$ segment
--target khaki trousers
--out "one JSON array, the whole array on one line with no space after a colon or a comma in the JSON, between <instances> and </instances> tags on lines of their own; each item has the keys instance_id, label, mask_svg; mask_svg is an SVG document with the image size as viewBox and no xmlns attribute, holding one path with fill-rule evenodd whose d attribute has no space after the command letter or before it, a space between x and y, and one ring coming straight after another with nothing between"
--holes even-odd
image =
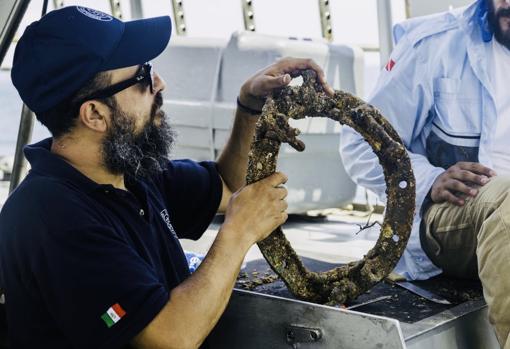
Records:
<instances>
[{"instance_id":1,"label":"khaki trousers","mask_svg":"<svg viewBox=\"0 0 510 349\"><path fill-rule=\"evenodd\" d=\"M493 177L485 186L479 188L479 194L474 198L468 199L462 208L449 203L433 204L424 215L421 230L421 240L423 248L434 264L442 268L446 275L464 278L474 278L479 277L483 285L484 297L488 305L489 320L494 327L502 348L510 349L510 340L509 336L510 328L510 176Z\"/></svg>"}]
</instances>

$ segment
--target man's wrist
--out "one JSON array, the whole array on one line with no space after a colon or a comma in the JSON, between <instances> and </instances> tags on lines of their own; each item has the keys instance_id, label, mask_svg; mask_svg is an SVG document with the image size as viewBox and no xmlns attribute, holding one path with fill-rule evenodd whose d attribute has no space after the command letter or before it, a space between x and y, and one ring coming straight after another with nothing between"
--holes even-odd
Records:
<instances>
[{"instance_id":1,"label":"man's wrist","mask_svg":"<svg viewBox=\"0 0 510 349\"><path fill-rule=\"evenodd\" d=\"M251 107L246 105L241 102L240 97L237 97L237 108L245 113L256 116L260 115L262 112L263 111L258 109L254 109Z\"/></svg>"},{"instance_id":2,"label":"man's wrist","mask_svg":"<svg viewBox=\"0 0 510 349\"><path fill-rule=\"evenodd\" d=\"M220 228L217 237L218 241L221 241L223 244L233 246L238 249L244 253L247 253L248 249L256 242L249 238L251 236L237 227L233 227L230 223L224 223Z\"/></svg>"},{"instance_id":3,"label":"man's wrist","mask_svg":"<svg viewBox=\"0 0 510 349\"><path fill-rule=\"evenodd\" d=\"M249 93L245 92L241 89L239 94L238 97L238 102L243 106L247 108L255 111L259 111L261 112L266 100L265 96L254 96Z\"/></svg>"}]
</instances>

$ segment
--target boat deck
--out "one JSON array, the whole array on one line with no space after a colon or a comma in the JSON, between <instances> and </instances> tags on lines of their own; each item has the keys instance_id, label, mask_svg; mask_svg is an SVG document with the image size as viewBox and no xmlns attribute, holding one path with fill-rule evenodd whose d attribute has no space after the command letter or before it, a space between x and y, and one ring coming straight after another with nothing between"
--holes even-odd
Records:
<instances>
[{"instance_id":1,"label":"boat deck","mask_svg":"<svg viewBox=\"0 0 510 349\"><path fill-rule=\"evenodd\" d=\"M346 307L354 306L371 300L383 298L379 301L360 306L353 310L337 307L323 306L296 300L289 292L281 280L277 280L255 245L247 255L230 304L213 337L214 347L237 347L242 344L244 348L268 347L275 348L287 348L291 344L286 336L290 326L302 323L322 333L321 339L314 343L301 342L299 348L354 348L500 348L488 320L480 282L472 280L457 280L440 277L416 283L420 287L450 300L451 305L433 303L404 289L384 281ZM286 236L309 269L316 271L327 270L344 263L360 259L374 245L379 233L379 225L362 231L359 226L367 226L369 215L363 212L339 210L330 210L325 217L291 216L283 228ZM202 239L196 242L183 240L185 250L201 253L206 253L221 224L221 219L217 219L210 227ZM362 336L349 332L345 322L355 323L367 333ZM256 331L267 340L251 340L249 345L242 338ZM252 314L246 309L254 309L258 312L272 314L265 316ZM383 220L381 215L371 215L370 222ZM378 331L385 333L384 341ZM274 332L275 327L280 328L280 332ZM346 339L348 334L351 342Z\"/></svg>"}]
</instances>

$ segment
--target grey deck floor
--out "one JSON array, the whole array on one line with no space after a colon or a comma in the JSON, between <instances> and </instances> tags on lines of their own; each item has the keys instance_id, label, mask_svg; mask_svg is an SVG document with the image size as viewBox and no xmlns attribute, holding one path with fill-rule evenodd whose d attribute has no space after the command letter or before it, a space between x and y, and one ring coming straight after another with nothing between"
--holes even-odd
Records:
<instances>
[{"instance_id":1,"label":"grey deck floor","mask_svg":"<svg viewBox=\"0 0 510 349\"><path fill-rule=\"evenodd\" d=\"M369 214L360 212L340 210L329 210L328 215L323 218L296 216L290 216L289 220L283 225L283 230L287 238L299 255L330 263L345 263L362 258L375 244L380 231L378 225L360 232L360 225L364 225L368 222ZM206 253L213 241L220 227L220 222L215 221L199 241L181 240L184 250L200 253ZM257 259L263 258L257 246L255 244L247 254L245 262ZM382 216L375 214L370 217L370 222L382 220Z\"/></svg>"}]
</instances>

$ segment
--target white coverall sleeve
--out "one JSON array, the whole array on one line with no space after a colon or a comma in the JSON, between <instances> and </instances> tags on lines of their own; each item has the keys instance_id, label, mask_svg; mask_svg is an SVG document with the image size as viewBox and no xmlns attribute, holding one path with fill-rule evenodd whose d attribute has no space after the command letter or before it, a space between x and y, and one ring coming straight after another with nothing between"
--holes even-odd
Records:
<instances>
[{"instance_id":1,"label":"white coverall sleeve","mask_svg":"<svg viewBox=\"0 0 510 349\"><path fill-rule=\"evenodd\" d=\"M380 110L382 114L392 125L401 137L407 149L411 159L413 171L416 178L416 212L420 212L421 206L435 180L444 170L430 164L426 157L415 151L425 152L421 144L422 134L434 102L433 87L433 79L431 75L431 63L426 62L429 55L423 52L426 48L421 47L420 43L412 45L404 35L393 52L390 65L383 69L375 88L368 102ZM382 169L375 154L370 147L359 134L348 126L343 126L340 137L340 152L346 171L356 183L375 192L381 200L386 201L386 186Z\"/></svg>"}]
</instances>

